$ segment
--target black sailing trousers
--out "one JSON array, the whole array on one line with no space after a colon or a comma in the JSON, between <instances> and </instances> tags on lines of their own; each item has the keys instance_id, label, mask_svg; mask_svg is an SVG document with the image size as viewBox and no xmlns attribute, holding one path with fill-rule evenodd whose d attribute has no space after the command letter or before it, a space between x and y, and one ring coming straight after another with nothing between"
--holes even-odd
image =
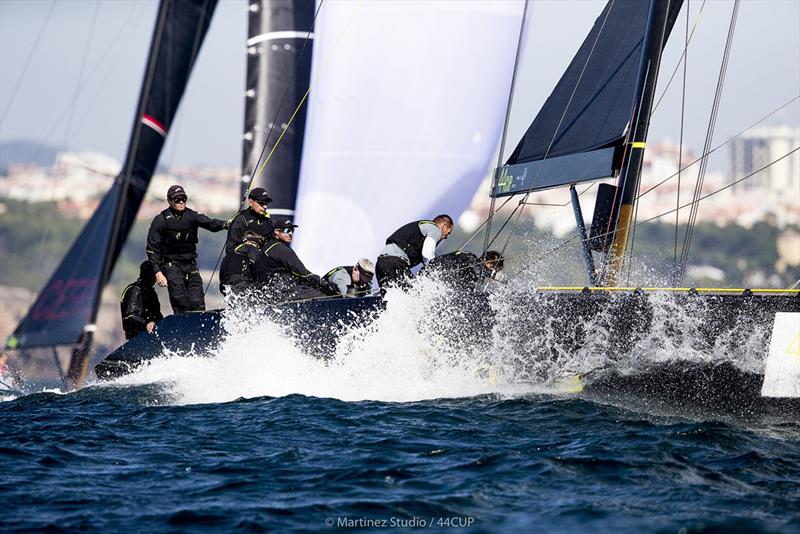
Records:
<instances>
[{"instance_id":1,"label":"black sailing trousers","mask_svg":"<svg viewBox=\"0 0 800 534\"><path fill-rule=\"evenodd\" d=\"M183 264L175 262L168 262L161 269L168 282L167 287L172 308L175 314L184 313L190 311L201 311L205 310L203 283L196 264Z\"/></svg>"},{"instance_id":2,"label":"black sailing trousers","mask_svg":"<svg viewBox=\"0 0 800 534\"><path fill-rule=\"evenodd\" d=\"M383 255L378 257L375 273L382 295L385 295L385 291L388 286L395 285L402 287L408 287L412 274L407 262L400 257Z\"/></svg>"}]
</instances>

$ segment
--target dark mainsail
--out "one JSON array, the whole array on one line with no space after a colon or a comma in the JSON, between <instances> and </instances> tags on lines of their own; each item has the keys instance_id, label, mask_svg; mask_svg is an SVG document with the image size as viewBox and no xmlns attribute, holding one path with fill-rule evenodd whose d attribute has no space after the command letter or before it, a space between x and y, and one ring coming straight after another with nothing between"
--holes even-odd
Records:
<instances>
[{"instance_id":1,"label":"dark mainsail","mask_svg":"<svg viewBox=\"0 0 800 534\"><path fill-rule=\"evenodd\" d=\"M13 349L80 344L73 354L69 377L78 381L85 366L102 290L107 282L132 226L154 171L166 137L185 89L194 62L208 28L217 0L161 0L133 128L122 172L39 295L30 310L7 341L7 347Z\"/></svg>"},{"instance_id":2,"label":"dark mainsail","mask_svg":"<svg viewBox=\"0 0 800 534\"><path fill-rule=\"evenodd\" d=\"M315 2L286 0L250 0L247 48L247 65L244 128L242 150L242 175L241 198L245 198L249 187L263 186L274 200L270 207L270 213L293 215L295 208L304 136L307 106L302 104L289 125L294 111L303 101L309 88L311 67L314 12ZM281 135L280 146L274 149ZM263 166L268 157L269 163Z\"/></svg>"},{"instance_id":3,"label":"dark mainsail","mask_svg":"<svg viewBox=\"0 0 800 534\"><path fill-rule=\"evenodd\" d=\"M606 6L552 93L500 172L493 196L504 196L520 192L540 190L613 176L619 167L620 149L633 119L643 42L647 28L650 3L642 0L611 0ZM680 9L683 0L673 0L668 7L669 12L664 44ZM657 0L666 6L669 0Z\"/></svg>"}]
</instances>

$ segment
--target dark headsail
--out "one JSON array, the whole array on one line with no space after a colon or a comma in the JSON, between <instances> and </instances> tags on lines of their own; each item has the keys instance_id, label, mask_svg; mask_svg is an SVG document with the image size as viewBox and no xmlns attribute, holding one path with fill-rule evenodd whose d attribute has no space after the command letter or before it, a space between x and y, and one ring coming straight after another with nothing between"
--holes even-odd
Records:
<instances>
[{"instance_id":1,"label":"dark headsail","mask_svg":"<svg viewBox=\"0 0 800 534\"><path fill-rule=\"evenodd\" d=\"M81 377L102 292L133 224L158 160L163 145L181 99L193 65L209 25L217 0L161 0L135 120L123 169L96 211L7 343L11 349L75 344L80 341L70 366L70 377L76 381Z\"/></svg>"},{"instance_id":2,"label":"dark headsail","mask_svg":"<svg viewBox=\"0 0 800 534\"><path fill-rule=\"evenodd\" d=\"M622 145L633 118L644 39L647 29L650 2L635 0L610 0L550 96L503 168L492 195L502 196L531 190L535 191L613 176L619 169ZM662 47L680 9L683 0L655 0L670 10Z\"/></svg>"},{"instance_id":3,"label":"dark headsail","mask_svg":"<svg viewBox=\"0 0 800 534\"><path fill-rule=\"evenodd\" d=\"M294 214L305 128L307 106L302 105L289 123L296 108L304 99L309 88L311 67L314 11L314 1L272 0L250 0L247 48L247 69L243 142L241 198L245 197L249 186L265 187L274 201L270 206L270 213ZM273 151L282 133L280 147ZM269 157L269 165L263 165Z\"/></svg>"}]
</instances>

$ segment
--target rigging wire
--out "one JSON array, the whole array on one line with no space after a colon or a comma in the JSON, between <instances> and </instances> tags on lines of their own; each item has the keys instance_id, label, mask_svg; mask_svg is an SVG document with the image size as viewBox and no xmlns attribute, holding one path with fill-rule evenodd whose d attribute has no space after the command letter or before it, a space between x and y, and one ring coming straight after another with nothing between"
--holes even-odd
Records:
<instances>
[{"instance_id":1,"label":"rigging wire","mask_svg":"<svg viewBox=\"0 0 800 534\"><path fill-rule=\"evenodd\" d=\"M37 51L42 38L56 4L55 0L51 0L42 24L27 57L24 62L22 70L11 92L11 95L0 117L0 124L4 121L11 108L17 94L32 62L33 57Z\"/></svg>"},{"instance_id":2,"label":"rigging wire","mask_svg":"<svg viewBox=\"0 0 800 534\"><path fill-rule=\"evenodd\" d=\"M291 85L295 78L301 61L305 53L309 40L311 34L314 30L317 18L325 0L320 0L314 15L311 26L308 32L308 38L304 42L294 66L292 76L287 83L277 110L274 116L270 127L256 163L251 171L251 175L248 184L247 193L251 190L252 184L256 177L255 172L265 153L270 140L277 124ZM242 204L244 203L246 196L242 200ZM287 128L291 121L287 124Z\"/></svg>"},{"instance_id":3,"label":"rigging wire","mask_svg":"<svg viewBox=\"0 0 800 534\"><path fill-rule=\"evenodd\" d=\"M735 0L733 8L722 62L720 68L719 75L707 131L703 152L708 152L712 140L722 96L722 90L728 65L739 8L741 0ZM689 255L699 204L695 203L691 207L688 224L685 235L676 284L680 283L684 275ZM693 198L698 198L701 193L709 158L706 157L702 159L696 182Z\"/></svg>"},{"instance_id":4,"label":"rigging wire","mask_svg":"<svg viewBox=\"0 0 800 534\"><path fill-rule=\"evenodd\" d=\"M69 105L70 112L64 134L64 139L61 146L66 146L70 131L77 99L80 94L87 60L90 53L100 4L99 0L96 1L84 52L78 73L76 88ZM37 265L43 265L46 245L49 241L52 229L50 224L46 224L39 243L39 256ZM50 187L55 187L56 181L62 164L58 159L51 169L51 177L54 184Z\"/></svg>"},{"instance_id":5,"label":"rigging wire","mask_svg":"<svg viewBox=\"0 0 800 534\"><path fill-rule=\"evenodd\" d=\"M689 202L685 204L632 224L631 227L648 223L674 213L677 209L684 209L709 198L736 185L757 175L763 171L796 153L800 150L800 145L787 153L743 177L725 185L697 199L693 199ZM518 271L509 276L515 276L520 274L526 270L535 263L544 259L571 243L579 239L580 235L577 233L546 253L539 257L533 262L527 264ZM611 234L611 231L594 237L600 238Z\"/></svg>"},{"instance_id":6,"label":"rigging wire","mask_svg":"<svg viewBox=\"0 0 800 534\"><path fill-rule=\"evenodd\" d=\"M651 117L659 107L659 105L666 94L680 66L682 61L685 61L685 56L688 49L688 45L691 41L701 17L706 0L703 0L692 28L691 32L686 40L686 44L682 55L675 67L664 89L653 107L651 114ZM689 14L688 5L688 0L687 3L687 19Z\"/></svg>"},{"instance_id":7,"label":"rigging wire","mask_svg":"<svg viewBox=\"0 0 800 534\"><path fill-rule=\"evenodd\" d=\"M260 176L266 166L277 149L297 114L306 101L311 89L312 84L309 82L309 87L296 107L277 140L267 157L251 181L250 185L252 185L252 181ZM356 7L351 13L342 30L337 37L337 39L328 54L322 61L320 67L321 73L329 63L334 53L338 48L342 39L349 29L351 24L363 4L359 1ZM317 14L323 5L321 0ZM312 21L312 30L314 23Z\"/></svg>"},{"instance_id":8,"label":"rigging wire","mask_svg":"<svg viewBox=\"0 0 800 534\"><path fill-rule=\"evenodd\" d=\"M723 142L686 165L680 168L679 171L685 171L704 158L737 139L750 130L771 117L798 100L800 100L800 94L740 131ZM678 172L672 174L637 196L637 200L663 185L672 179L678 176Z\"/></svg>"},{"instance_id":9,"label":"rigging wire","mask_svg":"<svg viewBox=\"0 0 800 534\"><path fill-rule=\"evenodd\" d=\"M604 18L597 35L575 84L561 116L558 124L555 129L544 155L538 168L537 173L533 178L531 188L535 185L547 158L565 118L578 87L593 55L597 44L613 7L615 0L611 0L608 6L605 18ZM509 216L501 228L488 244L486 250L497 239L510 220L519 209L515 223L515 227L517 226L525 203L533 190L528 190L522 199ZM510 232L500 252L502 258L514 232Z\"/></svg>"},{"instance_id":10,"label":"rigging wire","mask_svg":"<svg viewBox=\"0 0 800 534\"><path fill-rule=\"evenodd\" d=\"M686 27L684 53L682 87L681 110L679 148L677 186L676 207L680 207L681 173L684 132L686 91L686 87L688 56L689 30L689 20L690 0L687 0L686 21ZM677 286L677 281L674 272L674 267L677 266L677 256L679 229L679 210L676 210L675 217L674 249L673 252L673 273L672 277L673 286Z\"/></svg>"},{"instance_id":11,"label":"rigging wire","mask_svg":"<svg viewBox=\"0 0 800 534\"><path fill-rule=\"evenodd\" d=\"M483 250L481 256L485 255L488 249L492 222L495 211L496 196L492 195L497 184L498 174L497 170L501 167L504 157L505 146L507 139L507 134L511 111L520 57L521 57L522 42L524 35L524 31L529 1L525 0L521 19L516 52L513 68L506 111L496 166L492 173L492 178L490 184L490 194L491 198L489 215L486 221L486 230L484 240Z\"/></svg>"},{"instance_id":12,"label":"rigging wire","mask_svg":"<svg viewBox=\"0 0 800 534\"><path fill-rule=\"evenodd\" d=\"M285 102L292 83L296 78L299 66L304 55L319 14L325 0L320 0L317 7L305 40L294 66L291 77L287 81L285 89L270 128L258 157L257 162L252 169L247 189L240 203L243 205L252 187L254 181L258 178L274 152L277 148L296 115L308 96L311 86L310 81L308 89L295 108L291 116L264 163L259 169L258 163L264 156L281 112L283 111ZM207 294L225 251L225 244L224 242L203 294ZM340 35L339 40L349 25L361 4L359 4L353 12L344 29ZM337 39L334 50L339 42Z\"/></svg>"}]
</instances>

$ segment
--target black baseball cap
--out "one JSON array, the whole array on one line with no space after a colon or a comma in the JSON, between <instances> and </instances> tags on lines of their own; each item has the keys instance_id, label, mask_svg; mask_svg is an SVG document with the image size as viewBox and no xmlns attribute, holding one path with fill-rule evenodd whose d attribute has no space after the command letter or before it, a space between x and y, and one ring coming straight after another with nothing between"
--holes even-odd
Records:
<instances>
[{"instance_id":1,"label":"black baseball cap","mask_svg":"<svg viewBox=\"0 0 800 534\"><path fill-rule=\"evenodd\" d=\"M277 216L271 219L273 227L278 230L285 228L295 228L299 225L295 225L290 217L286 216Z\"/></svg>"},{"instance_id":2,"label":"black baseball cap","mask_svg":"<svg viewBox=\"0 0 800 534\"><path fill-rule=\"evenodd\" d=\"M179 185L173 185L168 188L167 194L167 199L170 200L180 197L188 197L183 187Z\"/></svg>"},{"instance_id":3,"label":"black baseball cap","mask_svg":"<svg viewBox=\"0 0 800 534\"><path fill-rule=\"evenodd\" d=\"M247 197L259 203L269 203L274 200L269 196L264 188L260 187L255 187L257 188L252 189Z\"/></svg>"}]
</instances>

